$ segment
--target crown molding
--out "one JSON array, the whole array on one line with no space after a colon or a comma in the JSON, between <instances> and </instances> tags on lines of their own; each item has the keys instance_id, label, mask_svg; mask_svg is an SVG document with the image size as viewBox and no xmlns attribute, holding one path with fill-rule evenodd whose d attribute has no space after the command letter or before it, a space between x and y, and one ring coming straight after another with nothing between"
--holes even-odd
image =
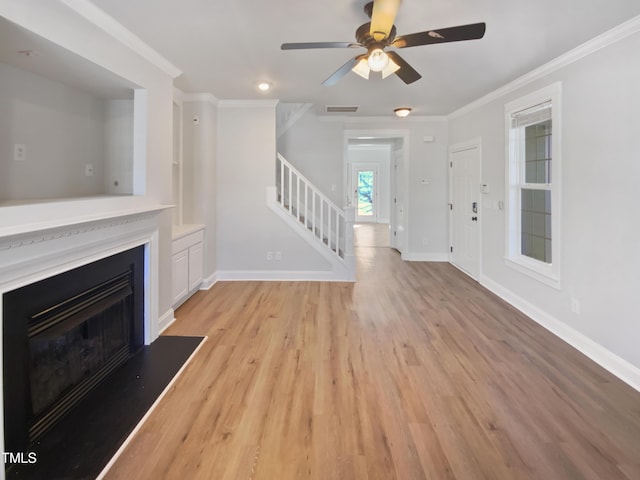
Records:
<instances>
[{"instance_id":1,"label":"crown molding","mask_svg":"<svg viewBox=\"0 0 640 480\"><path fill-rule=\"evenodd\" d=\"M524 75L451 113L447 116L448 120L457 118L494 101L529 84L565 67L583 58L593 54L634 34L640 32L640 15L619 25L548 62Z\"/></svg>"},{"instance_id":2,"label":"crown molding","mask_svg":"<svg viewBox=\"0 0 640 480\"><path fill-rule=\"evenodd\" d=\"M114 38L119 41L144 58L172 78L176 78L182 74L182 71L166 59L120 23L88 0L61 0L65 5Z\"/></svg>"}]
</instances>

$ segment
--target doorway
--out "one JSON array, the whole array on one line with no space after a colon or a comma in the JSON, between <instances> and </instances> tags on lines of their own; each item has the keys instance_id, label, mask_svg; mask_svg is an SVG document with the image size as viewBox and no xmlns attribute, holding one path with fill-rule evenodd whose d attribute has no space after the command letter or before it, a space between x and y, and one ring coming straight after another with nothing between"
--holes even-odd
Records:
<instances>
[{"instance_id":1,"label":"doorway","mask_svg":"<svg viewBox=\"0 0 640 480\"><path fill-rule=\"evenodd\" d=\"M382 244L396 249L402 253L406 236L406 227L405 223L406 213L403 200L406 182L403 165L405 161L405 155L402 147L408 139L408 133L403 131L346 131L345 136L344 165L345 190L348 194L347 203L356 209L356 223L363 226L372 225L379 225L373 237L379 238L381 232L388 237ZM363 229L362 233L371 229ZM376 240L377 246L381 242Z\"/></svg>"},{"instance_id":2,"label":"doorway","mask_svg":"<svg viewBox=\"0 0 640 480\"><path fill-rule=\"evenodd\" d=\"M480 269L480 222L481 218L480 203L481 142L477 140L466 144L461 144L451 147L449 152L450 170L450 257L451 263L475 279L479 279Z\"/></svg>"}]
</instances>

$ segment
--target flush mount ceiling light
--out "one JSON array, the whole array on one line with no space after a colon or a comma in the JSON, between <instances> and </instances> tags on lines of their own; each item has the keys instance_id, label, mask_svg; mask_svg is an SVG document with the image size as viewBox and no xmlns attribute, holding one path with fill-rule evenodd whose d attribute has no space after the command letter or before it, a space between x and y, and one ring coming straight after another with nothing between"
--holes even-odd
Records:
<instances>
[{"instance_id":1,"label":"flush mount ceiling light","mask_svg":"<svg viewBox=\"0 0 640 480\"><path fill-rule=\"evenodd\" d=\"M402 107L394 109L394 112L396 116L402 118L406 117L411 113L412 109L408 107Z\"/></svg>"},{"instance_id":2,"label":"flush mount ceiling light","mask_svg":"<svg viewBox=\"0 0 640 480\"><path fill-rule=\"evenodd\" d=\"M389 63L389 56L380 48L375 48L369 53L367 62L369 67L372 71L379 72L383 71Z\"/></svg>"},{"instance_id":3,"label":"flush mount ceiling light","mask_svg":"<svg viewBox=\"0 0 640 480\"><path fill-rule=\"evenodd\" d=\"M257 85L257 86L259 90L264 92L268 91L271 87L271 84L267 82L262 82Z\"/></svg>"}]
</instances>

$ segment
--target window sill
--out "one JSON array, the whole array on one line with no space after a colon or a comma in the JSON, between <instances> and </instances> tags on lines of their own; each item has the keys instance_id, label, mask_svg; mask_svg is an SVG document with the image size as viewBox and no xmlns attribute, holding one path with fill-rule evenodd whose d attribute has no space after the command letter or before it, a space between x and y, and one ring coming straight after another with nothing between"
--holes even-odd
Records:
<instances>
[{"instance_id":1,"label":"window sill","mask_svg":"<svg viewBox=\"0 0 640 480\"><path fill-rule=\"evenodd\" d=\"M505 263L506 265L531 278L555 289L560 290L561 286L560 276L552 269L551 265L544 264L535 260L532 260L525 257L505 257Z\"/></svg>"}]
</instances>

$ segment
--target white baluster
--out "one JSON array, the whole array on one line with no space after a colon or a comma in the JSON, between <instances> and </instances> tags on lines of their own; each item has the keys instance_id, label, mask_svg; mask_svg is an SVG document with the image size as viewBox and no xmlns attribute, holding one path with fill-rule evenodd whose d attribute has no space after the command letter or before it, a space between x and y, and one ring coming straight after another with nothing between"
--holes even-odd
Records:
<instances>
[{"instance_id":1,"label":"white baluster","mask_svg":"<svg viewBox=\"0 0 640 480\"><path fill-rule=\"evenodd\" d=\"M280 204L284 206L285 187L284 180L284 172L285 166L281 159L279 157L278 159L280 167Z\"/></svg>"},{"instance_id":2,"label":"white baluster","mask_svg":"<svg viewBox=\"0 0 640 480\"><path fill-rule=\"evenodd\" d=\"M292 170L289 166L288 180L288 184L289 200L288 208L290 215L292 212L292 184Z\"/></svg>"}]
</instances>

